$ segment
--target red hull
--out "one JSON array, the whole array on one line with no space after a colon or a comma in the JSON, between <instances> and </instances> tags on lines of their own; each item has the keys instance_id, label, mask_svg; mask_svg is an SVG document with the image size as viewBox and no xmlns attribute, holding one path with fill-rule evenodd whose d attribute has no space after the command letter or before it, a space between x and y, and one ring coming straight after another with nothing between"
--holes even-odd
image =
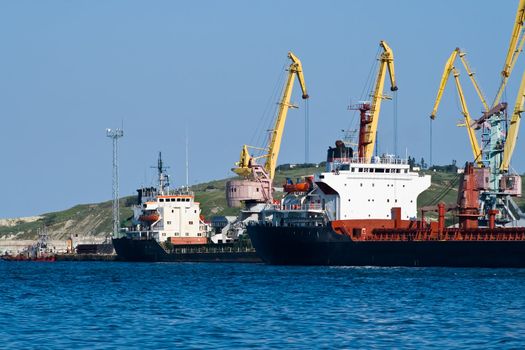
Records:
<instances>
[{"instance_id":1,"label":"red hull","mask_svg":"<svg viewBox=\"0 0 525 350\"><path fill-rule=\"evenodd\" d=\"M6 261L24 261L43 262L53 262L57 261L55 256L37 257L35 258L23 256L4 256L2 259Z\"/></svg>"}]
</instances>

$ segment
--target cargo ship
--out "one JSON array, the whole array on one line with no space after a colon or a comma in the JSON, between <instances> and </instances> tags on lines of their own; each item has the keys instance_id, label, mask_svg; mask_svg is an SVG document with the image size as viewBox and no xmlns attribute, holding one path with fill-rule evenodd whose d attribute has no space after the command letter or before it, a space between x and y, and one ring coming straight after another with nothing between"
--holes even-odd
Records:
<instances>
[{"instance_id":1,"label":"cargo ship","mask_svg":"<svg viewBox=\"0 0 525 350\"><path fill-rule=\"evenodd\" d=\"M358 141L349 143L338 140L335 146L328 149L326 170L306 179L300 184L287 183L284 187L288 192L281 201L264 210L260 220L247 226L247 231L252 243L262 260L270 264L303 265L396 266L508 267L525 267L525 238L524 215L511 198L521 196L521 177L508 172L508 163L514 147L507 147L515 142L509 135L516 135L519 124L519 114L523 109L524 98L519 98L510 123L506 124L505 106L486 112L478 122L479 129L483 130L484 158L476 159L476 163L467 163L460 178L457 203L446 205L442 203L421 208L418 220L417 200L419 195L431 185L430 176L414 171L405 159L392 155L374 155L375 140L386 72L388 67L392 91L398 90L395 82L392 50L382 41L383 48L376 82L371 101L364 101L353 108L360 111ZM430 220L430 211L436 212L438 220ZM525 85L521 84L521 93L525 93Z\"/></svg>"},{"instance_id":2,"label":"cargo ship","mask_svg":"<svg viewBox=\"0 0 525 350\"><path fill-rule=\"evenodd\" d=\"M495 227L496 211L491 212L488 227L478 227L478 173L472 164L468 164L460 182L460 189L457 206L447 206L441 203L435 208L421 208L421 218L417 220L416 204L417 196L430 185L430 177L410 171L408 164L401 159L379 158L376 163L366 163L350 160L348 164L333 171L324 172L314 176L314 188L306 194L290 193L273 209L265 211L263 219L247 228L252 243L262 260L270 264L310 265L387 266L444 266L467 267L525 267L525 227ZM457 212L458 224L451 227L445 227L445 213L453 210ZM427 221L424 215L434 209L438 214L438 221ZM327 166L333 166L334 158Z\"/></svg>"},{"instance_id":3,"label":"cargo ship","mask_svg":"<svg viewBox=\"0 0 525 350\"><path fill-rule=\"evenodd\" d=\"M138 190L137 204L132 207L133 213L130 226L121 229L120 236L112 239L113 244L118 260L127 261L161 262L261 262L250 243L245 241L231 242L218 241L215 245L212 241L212 232L209 225L201 215L200 203L195 200L194 193L187 187L176 189L170 189L169 177L164 166L160 152L157 166L158 176L158 187L143 187Z\"/></svg>"}]
</instances>

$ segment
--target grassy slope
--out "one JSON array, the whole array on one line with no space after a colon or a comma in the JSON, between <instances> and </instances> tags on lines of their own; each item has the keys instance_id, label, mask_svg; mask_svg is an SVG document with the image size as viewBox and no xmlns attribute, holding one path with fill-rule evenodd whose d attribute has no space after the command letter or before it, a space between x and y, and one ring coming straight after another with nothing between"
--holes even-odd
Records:
<instances>
[{"instance_id":1,"label":"grassy slope","mask_svg":"<svg viewBox=\"0 0 525 350\"><path fill-rule=\"evenodd\" d=\"M94 235L102 236L111 231L112 216L111 212L112 206L111 201L94 204L82 204L63 211L43 214L40 220L29 223L20 223L12 227L0 226L0 237L7 236L15 237L19 239L31 239L36 237L37 229L45 225L53 239L64 239L73 234L84 236ZM201 203L202 212L205 217L209 218L214 215L236 215L239 209L227 207L225 197L225 180L213 181L193 186L197 201ZM432 172L432 186L418 198L418 206L434 204L430 202L441 194L446 193L440 200L446 203L455 203L457 196L457 189L456 174ZM276 175L276 186L280 186L288 176L294 180L298 177L315 173L322 169L316 168L297 168L288 170L278 171ZM121 199L121 218L123 222L132 215L130 207L135 201L136 197L126 197ZM525 199L516 199L521 208L525 208ZM521 185L525 185L524 180Z\"/></svg>"}]
</instances>

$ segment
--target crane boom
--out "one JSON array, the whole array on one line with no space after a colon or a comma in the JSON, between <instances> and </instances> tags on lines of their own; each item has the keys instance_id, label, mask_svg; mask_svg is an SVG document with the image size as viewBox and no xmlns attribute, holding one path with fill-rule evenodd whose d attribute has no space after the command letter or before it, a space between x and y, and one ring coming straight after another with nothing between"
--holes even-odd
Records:
<instances>
[{"instance_id":1,"label":"crane boom","mask_svg":"<svg viewBox=\"0 0 525 350\"><path fill-rule=\"evenodd\" d=\"M508 172L510 161L512 157L515 147L519 128L524 105L525 101L525 71L522 78L512 116L510 121L506 139L503 154L503 159L500 168L501 172Z\"/></svg>"},{"instance_id":2,"label":"crane boom","mask_svg":"<svg viewBox=\"0 0 525 350\"><path fill-rule=\"evenodd\" d=\"M480 167L483 165L482 159L482 155L472 124L473 124L465 99L462 87L460 83L459 77L459 73L455 67L453 67L453 73L456 86L461 105L462 111L464 117L472 151L474 156L474 159Z\"/></svg>"},{"instance_id":3,"label":"crane boom","mask_svg":"<svg viewBox=\"0 0 525 350\"><path fill-rule=\"evenodd\" d=\"M253 169L254 161L259 158L267 158L263 168L270 180L273 180L283 134L286 119L289 108L297 108L290 103L291 95L293 89L295 75L297 77L302 90L302 98L305 99L309 98L306 87L301 61L292 52L288 52L288 57L292 62L288 69L288 76L284 87L283 94L279 103L278 112L274 127L271 131L271 137L267 148L263 149L268 152L260 157L252 157L249 152L248 148L256 148L250 146L244 145L240 155L240 160L236 163L236 167L232 169L235 173L246 178L253 174Z\"/></svg>"},{"instance_id":4,"label":"crane boom","mask_svg":"<svg viewBox=\"0 0 525 350\"><path fill-rule=\"evenodd\" d=\"M447 60L444 69L436 98L433 109L431 113L430 117L433 121L436 118L436 114L445 88L450 74L454 66L454 62L456 58L458 53L458 49L455 49L451 54Z\"/></svg>"},{"instance_id":5,"label":"crane boom","mask_svg":"<svg viewBox=\"0 0 525 350\"><path fill-rule=\"evenodd\" d=\"M523 31L524 31L525 9L525 0L520 0L518 7L509 45L502 72L501 73L502 79L494 101L493 106L497 105L501 98L509 77L513 69L517 59L522 50L525 38Z\"/></svg>"},{"instance_id":6,"label":"crane boom","mask_svg":"<svg viewBox=\"0 0 525 350\"><path fill-rule=\"evenodd\" d=\"M394 60L394 55L392 50L384 40L379 43L383 50L383 52L379 58L380 64L372 97L370 109L370 115L366 118L362 118L360 127L359 146L359 156L367 160L371 159L374 151L378 123L382 99L388 98L383 93L386 70L388 69L389 76L391 84L391 91L396 91L398 88L395 81Z\"/></svg>"},{"instance_id":7,"label":"crane boom","mask_svg":"<svg viewBox=\"0 0 525 350\"><path fill-rule=\"evenodd\" d=\"M460 51L459 52L459 56L462 63L475 89L478 96L484 107L485 111L485 112L489 110L489 107L484 96L481 89L474 76L474 72L471 69L469 64L465 57L467 53L465 53L458 48L455 49Z\"/></svg>"},{"instance_id":8,"label":"crane boom","mask_svg":"<svg viewBox=\"0 0 525 350\"><path fill-rule=\"evenodd\" d=\"M271 139L268 148L268 155L264 167L269 176L269 178L273 180L276 166L281 144L283 132L288 110L295 107L290 103L291 95L294 83L294 77L297 76L302 90L302 98L305 99L309 98L306 88L301 61L291 52L289 52L288 57L292 62L289 67L288 77L286 82L281 100L279 104L279 109L274 127L271 133Z\"/></svg>"},{"instance_id":9,"label":"crane boom","mask_svg":"<svg viewBox=\"0 0 525 350\"><path fill-rule=\"evenodd\" d=\"M468 74L473 85L486 111L488 110L488 105L469 65L465 58L465 53L458 48L456 48L449 57L445 65L433 110L430 117L434 120L445 88L450 74L453 73L457 92L460 100L462 113L465 119L465 123L474 159L480 167L483 165L482 158L482 152L473 127L474 122L473 122L468 109L462 87L459 78L460 74L454 65L456 58L459 57Z\"/></svg>"},{"instance_id":10,"label":"crane boom","mask_svg":"<svg viewBox=\"0 0 525 350\"><path fill-rule=\"evenodd\" d=\"M447 60L444 69L440 83L438 91L434 105L430 118L434 120L436 118L436 114L441 101L442 96L448 80L450 74L455 68L454 64L457 57L459 56L462 63L465 68L470 79L475 89L478 96L484 107L485 111L489 111L489 107L484 96L480 87L475 78L474 73L471 69L465 57L467 55L460 48L456 48L451 54Z\"/></svg>"}]
</instances>

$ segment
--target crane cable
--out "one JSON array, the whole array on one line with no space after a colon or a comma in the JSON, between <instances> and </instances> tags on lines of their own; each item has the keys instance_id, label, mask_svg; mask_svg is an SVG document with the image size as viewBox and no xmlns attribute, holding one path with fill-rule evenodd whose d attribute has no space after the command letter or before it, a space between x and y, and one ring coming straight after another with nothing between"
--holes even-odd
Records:
<instances>
[{"instance_id":1,"label":"crane cable","mask_svg":"<svg viewBox=\"0 0 525 350\"><path fill-rule=\"evenodd\" d=\"M309 163L309 135L310 131L309 124L310 123L309 116L309 99L305 99L304 101L305 107L305 164Z\"/></svg>"},{"instance_id":2,"label":"crane cable","mask_svg":"<svg viewBox=\"0 0 525 350\"><path fill-rule=\"evenodd\" d=\"M431 167L433 163L432 154L433 156L433 132L432 128L433 124L433 119L431 118L429 118L430 123L429 126L429 151L430 155L429 164Z\"/></svg>"},{"instance_id":3,"label":"crane cable","mask_svg":"<svg viewBox=\"0 0 525 350\"><path fill-rule=\"evenodd\" d=\"M377 51L370 66L370 70L369 71L362 91L361 92L359 100L360 101L366 100L366 93L372 90L372 77L374 73L377 69L381 47L378 47ZM351 130L358 122L356 120L357 110L354 110L351 121L347 130Z\"/></svg>"},{"instance_id":4,"label":"crane cable","mask_svg":"<svg viewBox=\"0 0 525 350\"><path fill-rule=\"evenodd\" d=\"M394 156L397 157L398 155L398 96L397 91L393 91L393 122L394 123L393 127L393 131L394 135L393 134L394 148Z\"/></svg>"},{"instance_id":5,"label":"crane cable","mask_svg":"<svg viewBox=\"0 0 525 350\"><path fill-rule=\"evenodd\" d=\"M267 101L250 140L250 144L262 148L266 147L267 141L267 130L272 127L272 124L276 116L276 111L279 103L275 104L275 100L279 101L283 88L283 83L285 75L286 74L282 73L286 71L287 62L285 60L282 66L278 73L272 92ZM258 156L262 155L263 151L259 150L256 152ZM266 130L262 128L266 126Z\"/></svg>"}]
</instances>

